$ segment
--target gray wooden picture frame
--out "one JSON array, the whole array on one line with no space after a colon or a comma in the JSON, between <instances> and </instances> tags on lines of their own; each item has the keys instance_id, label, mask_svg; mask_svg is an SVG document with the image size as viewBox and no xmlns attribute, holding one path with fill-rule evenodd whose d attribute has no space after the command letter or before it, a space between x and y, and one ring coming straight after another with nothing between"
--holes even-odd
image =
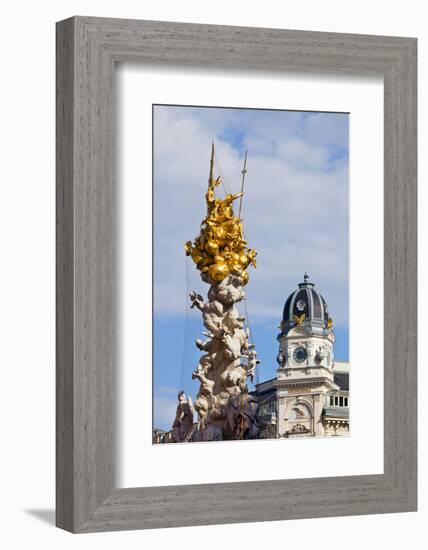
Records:
<instances>
[{"instance_id":1,"label":"gray wooden picture frame","mask_svg":"<svg viewBox=\"0 0 428 550\"><path fill-rule=\"evenodd\" d=\"M278 520L300 518L413 511L417 509L417 360L416 341L417 303L416 280L417 258L416 222L417 106L417 41L413 38L360 35L82 17L74 17L57 23L57 373L56 526L74 532L84 532ZM384 80L384 359L384 473L376 475L117 489L114 484L115 452L115 420L114 409L115 381L115 211L114 152L114 70L117 62L220 68L253 71L331 73L359 75L381 75Z\"/></svg>"}]
</instances>

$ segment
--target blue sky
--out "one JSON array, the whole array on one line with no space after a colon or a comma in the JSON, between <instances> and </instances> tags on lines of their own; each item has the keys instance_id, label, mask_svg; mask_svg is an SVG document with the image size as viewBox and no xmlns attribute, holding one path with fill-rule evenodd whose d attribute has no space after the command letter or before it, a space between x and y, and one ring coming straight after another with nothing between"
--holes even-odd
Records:
<instances>
[{"instance_id":1,"label":"blue sky","mask_svg":"<svg viewBox=\"0 0 428 550\"><path fill-rule=\"evenodd\" d=\"M327 302L335 324L335 355L337 359L348 360L348 236L348 140L348 114L329 113L167 106L154 106L154 422L157 427L168 429L174 417L178 390L183 389L195 397L199 385L190 378L201 354L193 344L203 330L200 313L197 309L190 310L187 295L193 289L205 295L207 289L190 259L184 256L184 243L197 235L204 215L211 140L215 142L217 159L214 173L223 177L227 190L234 193L240 190L243 155L248 150L247 174L242 212L245 234L250 247L258 251L258 268L250 270L250 281L246 287L247 299L241 310L249 319L253 336L261 361L258 377L259 382L275 376L278 345L276 338L285 300L307 272Z\"/></svg>"}]
</instances>

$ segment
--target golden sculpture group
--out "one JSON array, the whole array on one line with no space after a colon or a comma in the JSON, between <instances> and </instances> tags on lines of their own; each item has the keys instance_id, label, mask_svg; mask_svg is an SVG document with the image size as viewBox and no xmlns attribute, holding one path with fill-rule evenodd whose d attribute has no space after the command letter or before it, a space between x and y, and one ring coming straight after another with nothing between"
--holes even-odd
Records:
<instances>
[{"instance_id":1,"label":"golden sculpture group","mask_svg":"<svg viewBox=\"0 0 428 550\"><path fill-rule=\"evenodd\" d=\"M237 199L243 196L243 191L234 195L229 194L223 199L215 198L215 188L222 183L220 178L213 179L213 154L212 156L208 190L206 194L207 214L201 225L201 234L193 241L188 241L185 246L186 254L191 257L199 271L207 274L212 281L220 282L229 275L235 275L240 277L244 286L249 280L247 269L250 264L256 267L256 251L246 247L246 242L243 235L243 227L240 218L234 215L232 204Z\"/></svg>"}]
</instances>

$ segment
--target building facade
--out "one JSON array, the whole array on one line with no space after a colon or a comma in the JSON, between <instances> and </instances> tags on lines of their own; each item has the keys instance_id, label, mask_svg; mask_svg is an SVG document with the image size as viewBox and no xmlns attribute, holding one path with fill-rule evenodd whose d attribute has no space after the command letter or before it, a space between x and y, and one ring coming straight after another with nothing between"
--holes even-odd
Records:
<instances>
[{"instance_id":1,"label":"building facade","mask_svg":"<svg viewBox=\"0 0 428 550\"><path fill-rule=\"evenodd\" d=\"M334 345L335 339L332 320L325 300L305 273L304 280L288 298L285 303L278 339L279 344L277 377L256 385L255 394L259 403L258 413L265 426L264 437L315 437L349 435L349 363L334 359Z\"/></svg>"}]
</instances>

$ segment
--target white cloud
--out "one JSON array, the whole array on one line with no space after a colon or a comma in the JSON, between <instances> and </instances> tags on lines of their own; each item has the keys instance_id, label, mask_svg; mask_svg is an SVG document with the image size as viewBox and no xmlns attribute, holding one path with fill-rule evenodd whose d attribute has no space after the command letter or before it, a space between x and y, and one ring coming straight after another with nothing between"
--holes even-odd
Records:
<instances>
[{"instance_id":1,"label":"white cloud","mask_svg":"<svg viewBox=\"0 0 428 550\"><path fill-rule=\"evenodd\" d=\"M328 149L325 147L309 145L299 138L293 138L278 144L277 150L279 158L287 164L295 168L311 170L322 170L326 165L328 161Z\"/></svg>"},{"instance_id":2,"label":"white cloud","mask_svg":"<svg viewBox=\"0 0 428 550\"><path fill-rule=\"evenodd\" d=\"M190 262L191 284L205 291L190 260L184 256L183 244L196 236L205 213L204 197L208 177L211 140L216 141L216 150L227 185L234 193L240 189L243 146L248 148L248 170L243 208L244 226L249 245L259 251L258 268L251 271L247 288L249 313L253 322L280 318L284 301L307 270L327 300L336 324L347 325L348 319L348 188L347 159L342 157L347 148L347 122L344 116L313 113L309 114L203 109L165 108L156 107L155 113L155 313L167 315L182 315L186 301L186 261ZM239 148L219 139L221 135L233 136L234 131Z\"/></svg>"}]
</instances>

